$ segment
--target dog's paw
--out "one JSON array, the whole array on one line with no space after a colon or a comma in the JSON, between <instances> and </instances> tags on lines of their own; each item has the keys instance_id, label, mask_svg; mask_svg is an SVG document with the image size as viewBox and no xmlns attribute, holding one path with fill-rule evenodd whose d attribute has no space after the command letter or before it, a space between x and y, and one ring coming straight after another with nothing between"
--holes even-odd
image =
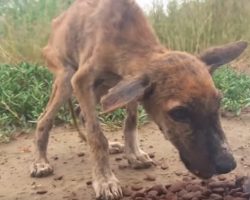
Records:
<instances>
[{"instance_id":1,"label":"dog's paw","mask_svg":"<svg viewBox=\"0 0 250 200\"><path fill-rule=\"evenodd\" d=\"M120 185L119 182L116 177L113 174L109 177L105 176L105 178L103 177L99 179L94 180L93 183L93 187L95 191L96 195L96 199L101 200L117 200L122 198L122 190Z\"/></svg>"},{"instance_id":2,"label":"dog's paw","mask_svg":"<svg viewBox=\"0 0 250 200\"><path fill-rule=\"evenodd\" d=\"M125 152L124 151L124 145L118 142L109 142L109 153L112 154L117 154Z\"/></svg>"},{"instance_id":3,"label":"dog's paw","mask_svg":"<svg viewBox=\"0 0 250 200\"><path fill-rule=\"evenodd\" d=\"M136 153L130 153L126 155L126 157L130 166L134 169L146 169L154 165L156 165L154 161L149 157L149 155L141 150L139 151L141 152L134 154Z\"/></svg>"},{"instance_id":4,"label":"dog's paw","mask_svg":"<svg viewBox=\"0 0 250 200\"><path fill-rule=\"evenodd\" d=\"M45 162L36 162L32 164L30 168L30 175L33 177L43 177L48 176L52 174L53 174L53 168L49 163Z\"/></svg>"}]
</instances>

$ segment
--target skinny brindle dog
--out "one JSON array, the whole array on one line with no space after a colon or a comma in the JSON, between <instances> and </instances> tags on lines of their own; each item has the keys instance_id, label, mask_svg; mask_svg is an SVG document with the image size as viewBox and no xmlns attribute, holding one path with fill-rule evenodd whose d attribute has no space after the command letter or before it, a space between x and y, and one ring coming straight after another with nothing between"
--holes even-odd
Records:
<instances>
[{"instance_id":1,"label":"skinny brindle dog","mask_svg":"<svg viewBox=\"0 0 250 200\"><path fill-rule=\"evenodd\" d=\"M76 0L69 9L52 22L52 32L48 44L43 51L49 69L55 76L51 97L45 110L38 122L36 132L36 145L38 154L31 171L32 176L36 177L49 175L54 171L46 156L49 133L55 116L61 105L71 98L73 92L76 97L86 120L87 138L93 161L93 185L97 198L106 199L119 199L122 195L121 188L117 179L110 168L108 148L109 144L100 127L95 109L97 103L101 102L104 112L110 112L118 108L126 107L127 115L124 128L125 146L125 152L128 160L133 168L150 167L152 161L147 154L140 149L137 141L136 120L137 106L140 102L153 120L159 127L161 131L174 145L178 150L182 161L191 172L202 178L208 178L213 175L227 173L234 169L236 165L220 123L219 110L221 97L212 80L211 74L216 68L229 62L238 57L247 46L246 42L241 41L210 49L196 56L183 52L169 50L162 46L138 5L132 0Z\"/></svg>"}]
</instances>

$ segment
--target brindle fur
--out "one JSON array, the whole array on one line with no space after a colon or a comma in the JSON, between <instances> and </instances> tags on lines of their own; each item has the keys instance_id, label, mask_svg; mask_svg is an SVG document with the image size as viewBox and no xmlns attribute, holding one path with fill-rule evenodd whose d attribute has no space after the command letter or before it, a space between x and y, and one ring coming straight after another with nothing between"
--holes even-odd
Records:
<instances>
[{"instance_id":1,"label":"brindle fur","mask_svg":"<svg viewBox=\"0 0 250 200\"><path fill-rule=\"evenodd\" d=\"M170 51L161 45L154 32L144 16L142 11L133 0L76 0L71 7L52 22L52 32L48 44L43 50L43 54L48 64L48 68L55 76L52 93L48 104L37 125L36 134L36 144L38 155L31 169L31 175L36 177L49 175L54 171L46 156L49 132L52 127L52 122L60 106L72 96L73 91L83 112L86 122L87 137L93 161L93 185L97 198L110 199L119 199L122 195L119 183L110 168L108 154L108 142L99 125L95 109L100 99L105 113L121 107L126 107L127 115L124 128L125 144L125 151L129 162L133 168L143 168L148 167L153 163L146 153L139 148L137 140L136 123L136 112L138 102L142 103L147 112L161 129L163 133L178 148L182 160L190 171L201 177L207 178L216 173L227 173L235 167L235 163L227 145L226 139L221 127L218 113L220 101L219 93L214 86L210 73L217 67L230 61L239 56L248 45L244 42L237 42L221 47L213 48L203 53L199 56L194 56L184 52ZM189 115L185 121L179 121L178 115L183 114ZM178 112L179 108L186 109Z\"/></svg>"}]
</instances>

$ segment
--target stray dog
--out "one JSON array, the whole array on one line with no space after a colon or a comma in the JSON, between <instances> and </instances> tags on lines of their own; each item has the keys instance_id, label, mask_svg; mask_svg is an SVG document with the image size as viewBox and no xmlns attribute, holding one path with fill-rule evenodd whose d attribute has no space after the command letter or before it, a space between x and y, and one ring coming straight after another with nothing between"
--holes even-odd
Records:
<instances>
[{"instance_id":1,"label":"stray dog","mask_svg":"<svg viewBox=\"0 0 250 200\"><path fill-rule=\"evenodd\" d=\"M127 115L124 128L125 152L128 160L133 168L148 168L153 163L149 156L139 148L136 127L137 109L138 103L142 104L147 112L158 126L165 137L169 139L179 151L180 157L187 168L194 174L202 178L209 178L214 175L227 173L234 169L236 165L220 123L219 111L221 98L220 94L214 85L211 74L216 68L229 62L238 57L247 46L247 42L241 41L210 49L196 56L183 52L169 50L162 46L138 5L132 0L76 0L68 10L52 21L52 32L48 44L43 50L43 54L46 59L49 69L55 76L51 97L45 110L38 122L36 130L36 137L37 157L31 168L31 175L35 177L50 175L54 171L46 156L49 133L54 118L60 106L71 98L73 91L84 115L86 122L87 139L90 149L93 162L93 186L97 198L106 199L119 199L123 194L118 180L113 173L110 166L108 150L109 144L100 127L95 109L98 102L102 104L104 112L110 112L118 108L126 107Z\"/></svg>"}]
</instances>

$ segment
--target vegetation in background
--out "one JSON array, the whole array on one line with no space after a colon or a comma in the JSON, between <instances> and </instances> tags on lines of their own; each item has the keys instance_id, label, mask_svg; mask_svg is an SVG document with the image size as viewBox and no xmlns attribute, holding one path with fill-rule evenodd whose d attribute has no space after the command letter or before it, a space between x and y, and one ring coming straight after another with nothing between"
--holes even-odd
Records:
<instances>
[{"instance_id":1,"label":"vegetation in background","mask_svg":"<svg viewBox=\"0 0 250 200\"><path fill-rule=\"evenodd\" d=\"M250 41L250 0L173 0L169 0L167 7L162 5L163 0L155 0L152 7L148 12L149 17L157 34L162 42L168 47L172 49L183 50L196 53L204 49L213 45L226 43L242 39ZM0 63L17 63L21 62L42 63L41 54L41 48L46 44L48 36L50 32L50 24L52 19L68 7L74 0L0 0Z\"/></svg>"},{"instance_id":2,"label":"vegetation in background","mask_svg":"<svg viewBox=\"0 0 250 200\"><path fill-rule=\"evenodd\" d=\"M111 113L105 114L101 114L99 118L102 123L111 126L115 125L116 126L121 127L126 116L126 113L124 109L119 109ZM141 125L142 125L148 122L148 117L145 111L142 107L143 106L139 106L138 111L138 124Z\"/></svg>"},{"instance_id":3,"label":"vegetation in background","mask_svg":"<svg viewBox=\"0 0 250 200\"><path fill-rule=\"evenodd\" d=\"M0 89L0 126L15 127L26 125L26 124L35 120L40 114L44 106L48 100L48 91L51 86L51 75L44 67L33 66L23 63L18 66L0 65L0 78L1 82Z\"/></svg>"},{"instance_id":4,"label":"vegetation in background","mask_svg":"<svg viewBox=\"0 0 250 200\"><path fill-rule=\"evenodd\" d=\"M240 114L241 110L250 106L250 76L243 74L237 72L228 67L224 67L222 68L217 70L214 75L213 77L215 84L218 89L222 91L223 95L222 105L225 110L238 114Z\"/></svg>"},{"instance_id":5,"label":"vegetation in background","mask_svg":"<svg viewBox=\"0 0 250 200\"><path fill-rule=\"evenodd\" d=\"M53 77L51 73L44 67L37 65L31 65L27 63L22 63L18 65L0 65L0 78L1 82L0 87L0 141L8 141L10 133L17 131L19 128L26 129L34 127L38 118L43 111L48 101L50 95ZM121 127L126 114L123 109L118 109L117 111L107 114L99 114L100 121L104 124ZM72 123L71 115L67 103L60 110L55 120L56 123ZM139 124L144 124L147 120L147 116L144 110L140 107L138 110L139 116Z\"/></svg>"},{"instance_id":6,"label":"vegetation in background","mask_svg":"<svg viewBox=\"0 0 250 200\"><path fill-rule=\"evenodd\" d=\"M197 53L204 49L213 45L222 44L242 39L250 41L250 25L249 21L250 17L250 0L184 0L180 1L174 0L170 0L166 7L163 6L162 0L155 0L152 8L149 12L149 17L157 34L162 42L168 47L172 49L188 51L189 52Z\"/></svg>"},{"instance_id":7,"label":"vegetation in background","mask_svg":"<svg viewBox=\"0 0 250 200\"><path fill-rule=\"evenodd\" d=\"M41 49L46 43L50 32L50 28L51 20L61 12L67 8L74 0L0 0L0 63L19 63L24 61L29 62L36 63L41 62Z\"/></svg>"},{"instance_id":8,"label":"vegetation in background","mask_svg":"<svg viewBox=\"0 0 250 200\"><path fill-rule=\"evenodd\" d=\"M48 91L51 86L51 74L43 67L32 65L26 63L22 63L18 66L8 65L0 65L0 78L1 82L0 87L0 139L5 140L9 138L5 135L9 135L10 132L14 132L19 127L25 129L34 125L35 121L41 113L45 105L48 100Z\"/></svg>"},{"instance_id":9,"label":"vegetation in background","mask_svg":"<svg viewBox=\"0 0 250 200\"><path fill-rule=\"evenodd\" d=\"M17 127L25 128L32 127L43 110L48 100L52 81L52 75L43 66L43 61L41 58L41 48L46 44L50 30L50 26L51 20L71 4L74 0L0 0L0 63L6 63L0 66L0 137L5 139L9 132L15 131ZM243 39L250 42L250 0L184 0L180 1L176 0L170 0L166 8L164 7L161 0L155 0L154 4L147 14L156 32L163 44L172 49L188 51L188 52L197 53L206 48L215 45ZM230 68L224 67L216 72L214 76L215 84L224 93L223 106L226 110L238 113L244 108L250 105L250 78L245 75L237 73ZM124 110L120 109L113 113L105 115L100 115L100 121L108 125L113 124L120 126L125 116ZM70 122L71 118L66 104L60 111L56 119L57 122ZM139 110L139 122L142 123L147 120L147 116L141 107ZM250 51L244 54L244 61L249 63L250 55Z\"/></svg>"},{"instance_id":10,"label":"vegetation in background","mask_svg":"<svg viewBox=\"0 0 250 200\"><path fill-rule=\"evenodd\" d=\"M18 66L8 65L0 65L0 78L1 82L0 87L0 141L8 139L9 133L15 131L21 127L22 129L34 127L37 119L42 112L47 103L50 94L52 79L52 75L48 72L46 68L36 65L30 65L26 63L22 63ZM240 110L250 106L250 77L246 75L235 72L234 70L228 67L223 67L215 72L214 77L215 84L222 92L224 96L222 103L224 109L238 114L242 111ZM126 114L123 109L119 109L116 111L105 115L101 114L99 117L101 122L110 126L121 126ZM55 121L58 123L66 122L71 124L71 115L69 112L68 105L64 105L58 114ZM139 113L139 124L144 124L148 120L145 112L140 106Z\"/></svg>"}]
</instances>

